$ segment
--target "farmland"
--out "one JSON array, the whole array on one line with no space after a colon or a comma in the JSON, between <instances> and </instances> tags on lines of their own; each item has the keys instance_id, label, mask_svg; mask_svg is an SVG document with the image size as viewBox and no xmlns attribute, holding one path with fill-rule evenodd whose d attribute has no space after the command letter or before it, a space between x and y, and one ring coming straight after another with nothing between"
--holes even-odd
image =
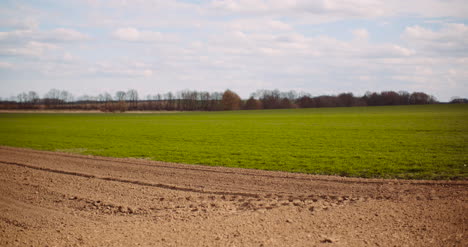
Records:
<instances>
[{"instance_id":1,"label":"farmland","mask_svg":"<svg viewBox=\"0 0 468 247\"><path fill-rule=\"evenodd\" d=\"M435 105L427 106L335 108L215 112L185 112L136 114L68 113L0 113L0 175L0 242L1 246L291 246L466 246L468 182L467 178L467 107L463 105ZM352 177L325 176L312 174L333 174Z\"/></svg>"},{"instance_id":2,"label":"farmland","mask_svg":"<svg viewBox=\"0 0 468 247\"><path fill-rule=\"evenodd\" d=\"M359 177L423 179L465 179L468 175L468 105L425 105L421 106L402 106L302 109L216 112L187 112L164 114L47 114L6 113L0 114L0 145L113 157L131 157L170 162L294 172Z\"/></svg>"},{"instance_id":3,"label":"farmland","mask_svg":"<svg viewBox=\"0 0 468 247\"><path fill-rule=\"evenodd\" d=\"M7 147L1 146L0 153L0 195L0 246L399 246L403 243L409 246L466 246L468 181L395 180L350 178L246 169L168 163L138 159L102 157Z\"/></svg>"}]
</instances>

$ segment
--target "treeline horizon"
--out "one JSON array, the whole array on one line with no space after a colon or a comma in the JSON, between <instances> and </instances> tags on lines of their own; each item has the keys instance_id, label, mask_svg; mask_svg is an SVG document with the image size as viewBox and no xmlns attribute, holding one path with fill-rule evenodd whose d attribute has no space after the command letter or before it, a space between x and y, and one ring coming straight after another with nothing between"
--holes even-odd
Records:
<instances>
[{"instance_id":1,"label":"treeline horizon","mask_svg":"<svg viewBox=\"0 0 468 247\"><path fill-rule=\"evenodd\" d=\"M271 90L257 90L247 99L242 99L237 93L228 89L223 92L212 92L189 90L185 90L174 93L170 92L162 94L147 95L143 98L139 97L138 92L134 89L123 91L117 91L114 96L108 93L104 93L97 96L81 96L75 99L72 93L65 90L52 89L41 98L35 91L19 93L14 99L0 101L0 109L26 109L39 110L44 109L57 110L99 110L105 112L148 111L206 111L239 110L278 109L303 108L340 107L367 106L410 105L432 104L439 103L434 96L421 92L393 91L367 92L362 96L356 96L351 92L334 95L325 95L313 96L309 93L304 92ZM453 98L449 103L468 103L468 99L460 98Z\"/></svg>"}]
</instances>

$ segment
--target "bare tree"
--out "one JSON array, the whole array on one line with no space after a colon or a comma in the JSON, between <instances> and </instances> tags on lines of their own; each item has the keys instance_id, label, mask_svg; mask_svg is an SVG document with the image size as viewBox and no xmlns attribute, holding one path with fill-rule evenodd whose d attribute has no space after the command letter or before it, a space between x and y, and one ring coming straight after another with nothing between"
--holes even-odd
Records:
<instances>
[{"instance_id":1,"label":"bare tree","mask_svg":"<svg viewBox=\"0 0 468 247\"><path fill-rule=\"evenodd\" d=\"M104 96L103 94L99 94L97 97L97 101L102 102L104 102L105 101Z\"/></svg>"},{"instance_id":2,"label":"bare tree","mask_svg":"<svg viewBox=\"0 0 468 247\"><path fill-rule=\"evenodd\" d=\"M36 103L39 101L39 95L34 91L29 91L28 94L28 102L35 104Z\"/></svg>"},{"instance_id":3,"label":"bare tree","mask_svg":"<svg viewBox=\"0 0 468 247\"><path fill-rule=\"evenodd\" d=\"M106 91L103 95L103 98L105 102L111 102L113 99L111 95L107 92Z\"/></svg>"},{"instance_id":4,"label":"bare tree","mask_svg":"<svg viewBox=\"0 0 468 247\"><path fill-rule=\"evenodd\" d=\"M164 96L166 103L165 110L174 110L174 96L172 92L169 92L164 95Z\"/></svg>"},{"instance_id":5,"label":"bare tree","mask_svg":"<svg viewBox=\"0 0 468 247\"><path fill-rule=\"evenodd\" d=\"M295 108L354 106L404 105L413 104L432 104L438 102L435 97L422 92L409 93L405 91L397 91L368 92L363 96L355 96L351 93L342 93L338 95L324 95L313 97L309 93L290 91L282 92L278 90L257 90L249 99L244 101L234 92L230 90L223 92L201 92L189 90L178 91L175 95L171 92L146 96L146 101L139 101L138 92L134 89L116 92L114 99L107 91L97 96L89 95L83 95L75 102L72 94L64 90L50 89L41 100L35 91L24 92L9 98L8 107L17 108L43 108L70 109L99 109L103 111L124 111L128 109L151 110L180 110L185 111L202 110L206 111L221 110L260 109ZM466 99L453 98L451 103L466 102Z\"/></svg>"},{"instance_id":6,"label":"bare tree","mask_svg":"<svg viewBox=\"0 0 468 247\"><path fill-rule=\"evenodd\" d=\"M129 89L126 93L126 98L129 103L130 101L130 106L132 110L136 110L137 106L138 96L138 92L134 89Z\"/></svg>"},{"instance_id":7,"label":"bare tree","mask_svg":"<svg viewBox=\"0 0 468 247\"><path fill-rule=\"evenodd\" d=\"M281 93L279 90L275 89L276 90L258 90L255 94L259 99L262 103L264 108L267 109L276 109L281 108Z\"/></svg>"},{"instance_id":8,"label":"bare tree","mask_svg":"<svg viewBox=\"0 0 468 247\"><path fill-rule=\"evenodd\" d=\"M126 92L126 99L131 102L135 102L138 101L138 93L135 89L131 89Z\"/></svg>"},{"instance_id":9,"label":"bare tree","mask_svg":"<svg viewBox=\"0 0 468 247\"><path fill-rule=\"evenodd\" d=\"M409 92L405 91L400 91L398 92L399 96L399 104L402 105L406 105L410 103L409 100L410 100L410 96Z\"/></svg>"},{"instance_id":10,"label":"bare tree","mask_svg":"<svg viewBox=\"0 0 468 247\"><path fill-rule=\"evenodd\" d=\"M24 92L17 95L17 102L21 103L25 103L28 102L28 94Z\"/></svg>"},{"instance_id":11,"label":"bare tree","mask_svg":"<svg viewBox=\"0 0 468 247\"><path fill-rule=\"evenodd\" d=\"M69 102L73 101L74 97L73 96L70 92L63 90L61 90L59 95L59 99L64 102Z\"/></svg>"},{"instance_id":12,"label":"bare tree","mask_svg":"<svg viewBox=\"0 0 468 247\"><path fill-rule=\"evenodd\" d=\"M53 99L57 99L57 101L60 97L60 90L56 89L51 89L45 94L44 98Z\"/></svg>"},{"instance_id":13,"label":"bare tree","mask_svg":"<svg viewBox=\"0 0 468 247\"><path fill-rule=\"evenodd\" d=\"M55 107L61 103L60 100L60 90L56 89L50 89L45 95L43 101L44 99L44 104L48 107Z\"/></svg>"},{"instance_id":14,"label":"bare tree","mask_svg":"<svg viewBox=\"0 0 468 247\"><path fill-rule=\"evenodd\" d=\"M125 101L126 95L127 94L123 91L117 91L115 95L115 100L118 101Z\"/></svg>"}]
</instances>

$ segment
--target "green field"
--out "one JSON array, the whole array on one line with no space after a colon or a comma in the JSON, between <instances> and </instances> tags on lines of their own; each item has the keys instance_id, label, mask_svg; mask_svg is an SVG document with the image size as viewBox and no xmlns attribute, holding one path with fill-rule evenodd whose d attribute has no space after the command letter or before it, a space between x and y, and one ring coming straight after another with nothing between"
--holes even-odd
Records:
<instances>
[{"instance_id":1,"label":"green field","mask_svg":"<svg viewBox=\"0 0 468 247\"><path fill-rule=\"evenodd\" d=\"M468 105L427 105L419 106L365 107L216 112L196 112L157 114L28 114L19 113L0 114L0 145L117 157L133 157L164 161L186 163L322 174L333 174L345 176L432 179L466 179L468 175Z\"/></svg>"}]
</instances>

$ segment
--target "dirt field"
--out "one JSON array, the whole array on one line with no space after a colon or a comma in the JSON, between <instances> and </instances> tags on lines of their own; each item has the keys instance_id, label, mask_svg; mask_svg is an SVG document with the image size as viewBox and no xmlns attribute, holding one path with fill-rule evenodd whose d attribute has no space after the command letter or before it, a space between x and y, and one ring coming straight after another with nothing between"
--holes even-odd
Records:
<instances>
[{"instance_id":1,"label":"dirt field","mask_svg":"<svg viewBox=\"0 0 468 247\"><path fill-rule=\"evenodd\" d=\"M110 112L105 112L97 110L30 110L24 109L7 110L3 109L2 111L0 108L0 113L62 113L60 114L69 113L74 113L78 114L87 113L98 113L102 114L104 113L108 113L113 114ZM143 114L150 114L171 113L179 113L182 111L126 111L122 113L124 113L134 114L138 113ZM121 113L122 112L115 112L117 113Z\"/></svg>"},{"instance_id":2,"label":"dirt field","mask_svg":"<svg viewBox=\"0 0 468 247\"><path fill-rule=\"evenodd\" d=\"M381 180L359 179L201 166L173 164L132 159L121 159L85 156L5 147L0 148L0 246L279 246L467 246L468 208L468 182Z\"/></svg>"}]
</instances>

